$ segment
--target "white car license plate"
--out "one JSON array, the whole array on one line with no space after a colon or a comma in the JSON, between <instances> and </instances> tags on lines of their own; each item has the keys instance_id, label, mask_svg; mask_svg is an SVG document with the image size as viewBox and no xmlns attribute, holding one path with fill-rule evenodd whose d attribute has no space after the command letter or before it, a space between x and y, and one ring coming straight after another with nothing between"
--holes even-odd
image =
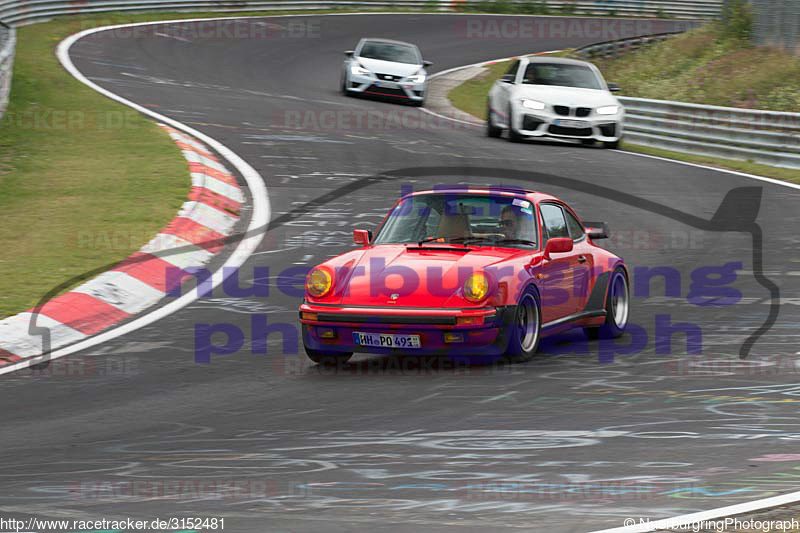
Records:
<instances>
[{"instance_id":1,"label":"white car license plate","mask_svg":"<svg viewBox=\"0 0 800 533\"><path fill-rule=\"evenodd\" d=\"M419 335L413 335L373 333L353 332L354 343L358 345L391 348L420 348L421 346Z\"/></svg>"},{"instance_id":2,"label":"white car license plate","mask_svg":"<svg viewBox=\"0 0 800 533\"><path fill-rule=\"evenodd\" d=\"M377 81L376 84L378 87L385 88L395 89L399 87L397 83L384 81Z\"/></svg>"},{"instance_id":3,"label":"white car license plate","mask_svg":"<svg viewBox=\"0 0 800 533\"><path fill-rule=\"evenodd\" d=\"M588 123L584 121L577 120L563 119L555 119L555 125L564 127L573 128L584 128L588 127Z\"/></svg>"}]
</instances>

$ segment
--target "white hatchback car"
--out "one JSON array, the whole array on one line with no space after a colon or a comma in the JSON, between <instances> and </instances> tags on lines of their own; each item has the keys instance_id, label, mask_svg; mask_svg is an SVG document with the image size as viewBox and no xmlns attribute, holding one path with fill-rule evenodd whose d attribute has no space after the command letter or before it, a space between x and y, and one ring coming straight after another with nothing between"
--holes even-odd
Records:
<instances>
[{"instance_id":1,"label":"white hatchback car","mask_svg":"<svg viewBox=\"0 0 800 533\"><path fill-rule=\"evenodd\" d=\"M365 38L360 40L354 51L346 51L341 78L341 90L345 95L366 94L403 99L419 106L423 105L427 89L427 74L424 67L431 66L431 62L423 60L419 49L413 44L385 39Z\"/></svg>"},{"instance_id":2,"label":"white hatchback car","mask_svg":"<svg viewBox=\"0 0 800 533\"><path fill-rule=\"evenodd\" d=\"M511 141L518 141L526 137L550 137L576 139L586 144L592 144L596 141L602 142L605 147L617 148L623 135L624 108L610 92L620 90L616 84L606 82L597 67L590 63L572 59L538 56L517 59L506 74L494 84L489 93L488 104L487 134L491 137L499 137L504 129L508 130L508 136Z\"/></svg>"}]
</instances>

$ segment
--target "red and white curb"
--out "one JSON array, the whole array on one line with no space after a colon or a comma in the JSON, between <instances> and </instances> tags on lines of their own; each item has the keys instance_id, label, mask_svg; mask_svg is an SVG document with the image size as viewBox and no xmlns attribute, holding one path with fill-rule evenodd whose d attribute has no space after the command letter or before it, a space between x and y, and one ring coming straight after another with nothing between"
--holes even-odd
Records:
<instances>
[{"instance_id":1,"label":"red and white curb","mask_svg":"<svg viewBox=\"0 0 800 533\"><path fill-rule=\"evenodd\" d=\"M189 197L177 215L165 228L140 250L108 271L70 291L46 302L35 317L33 309L0 321L0 367L30 357L42 354L42 336L29 334L29 327L34 317L36 326L50 328L51 350L92 336L157 304L173 287L168 287L167 269L171 267L185 268L202 266L223 249L225 238L232 234L239 219L240 208L245 198L235 178L203 143L169 126L161 125L178 145L189 164L192 185Z\"/></svg>"}]
</instances>

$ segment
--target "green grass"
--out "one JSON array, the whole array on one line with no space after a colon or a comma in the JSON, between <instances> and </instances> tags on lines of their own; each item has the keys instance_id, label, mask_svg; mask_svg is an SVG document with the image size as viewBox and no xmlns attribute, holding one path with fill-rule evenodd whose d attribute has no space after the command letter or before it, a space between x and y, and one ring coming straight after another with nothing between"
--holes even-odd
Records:
<instances>
[{"instance_id":1,"label":"green grass","mask_svg":"<svg viewBox=\"0 0 800 533\"><path fill-rule=\"evenodd\" d=\"M487 115L487 96L490 89L494 82L501 77L510 68L511 60L497 63L488 66L487 71L479 76L466 81L453 89L448 93L448 97L457 108L481 119L486 121Z\"/></svg>"},{"instance_id":2,"label":"green grass","mask_svg":"<svg viewBox=\"0 0 800 533\"><path fill-rule=\"evenodd\" d=\"M757 175L800 184L800 170L796 170L769 166L748 161L743 161L724 159L711 156L688 154L646 146L623 142L621 146L623 150L642 153L677 160Z\"/></svg>"},{"instance_id":3,"label":"green grass","mask_svg":"<svg viewBox=\"0 0 800 533\"><path fill-rule=\"evenodd\" d=\"M701 104L796 112L800 109L800 58L778 49L753 46L746 40L732 36L719 24L712 23L681 35L614 59L598 59L594 61L606 79L619 83L625 96L692 102Z\"/></svg>"}]
</instances>

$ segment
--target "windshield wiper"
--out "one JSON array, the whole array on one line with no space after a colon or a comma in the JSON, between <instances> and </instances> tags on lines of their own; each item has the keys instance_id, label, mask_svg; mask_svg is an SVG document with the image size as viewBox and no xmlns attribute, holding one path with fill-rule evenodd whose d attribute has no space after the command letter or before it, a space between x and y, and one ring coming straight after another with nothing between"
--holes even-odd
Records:
<instances>
[{"instance_id":1,"label":"windshield wiper","mask_svg":"<svg viewBox=\"0 0 800 533\"><path fill-rule=\"evenodd\" d=\"M533 246L538 245L535 241L524 239L494 239L486 237L470 237L466 238L457 238L466 245L467 244L488 243L492 245L496 245L499 243L523 244ZM453 239L454 241L458 239Z\"/></svg>"},{"instance_id":2,"label":"windshield wiper","mask_svg":"<svg viewBox=\"0 0 800 533\"><path fill-rule=\"evenodd\" d=\"M536 241L534 241L526 239L501 239L495 242L502 243L523 244L533 246L537 246L537 245Z\"/></svg>"},{"instance_id":3,"label":"windshield wiper","mask_svg":"<svg viewBox=\"0 0 800 533\"><path fill-rule=\"evenodd\" d=\"M417 245L421 247L423 244L427 243L441 239L441 237L429 236L417 242ZM455 238L450 240L441 242L436 244L446 244L466 246L465 244L458 243L454 242Z\"/></svg>"}]
</instances>

